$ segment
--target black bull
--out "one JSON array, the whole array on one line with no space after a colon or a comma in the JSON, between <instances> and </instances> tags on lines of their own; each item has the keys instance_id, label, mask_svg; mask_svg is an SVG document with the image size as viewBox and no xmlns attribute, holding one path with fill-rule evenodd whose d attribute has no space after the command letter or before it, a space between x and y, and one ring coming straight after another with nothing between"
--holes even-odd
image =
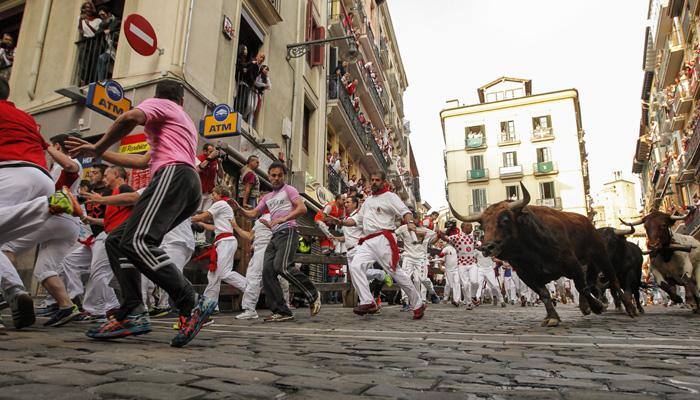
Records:
<instances>
[{"instance_id":1,"label":"black bull","mask_svg":"<svg viewBox=\"0 0 700 400\"><path fill-rule=\"evenodd\" d=\"M493 256L510 263L522 281L539 295L547 309L547 316L542 322L542 326L556 326L561 322L549 294L546 284L563 276L572 279L580 294L579 307L585 316L592 311L598 315L604 309L602 303L594 296L595 286L600 271L611 284L611 290L622 298L627 312L631 316L635 316L636 312L629 293L621 294L619 283L606 252L603 242L588 218L579 214L560 211L547 207L529 206L530 194L521 182L523 199L515 202L503 201L492 205L479 215L464 217L452 209L453 215L464 222L479 222L484 232L482 251L485 256Z\"/></svg>"},{"instance_id":2,"label":"black bull","mask_svg":"<svg viewBox=\"0 0 700 400\"><path fill-rule=\"evenodd\" d=\"M644 312L640 299L640 292L642 273L643 256L642 251L637 245L626 240L625 236L634 233L634 228L623 230L611 228L599 228L597 230L601 237L605 246L610 261L614 268L617 277L624 292L633 294L639 314ZM613 295L617 310L621 308L620 298Z\"/></svg>"}]
</instances>

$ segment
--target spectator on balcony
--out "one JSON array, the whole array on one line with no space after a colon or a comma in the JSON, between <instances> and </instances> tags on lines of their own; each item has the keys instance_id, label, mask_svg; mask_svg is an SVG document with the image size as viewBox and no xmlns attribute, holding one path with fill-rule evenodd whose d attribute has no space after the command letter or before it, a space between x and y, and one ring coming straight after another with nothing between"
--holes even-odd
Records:
<instances>
[{"instance_id":1,"label":"spectator on balcony","mask_svg":"<svg viewBox=\"0 0 700 400\"><path fill-rule=\"evenodd\" d=\"M357 179L355 174L352 174L349 179L347 183L348 187L351 188L355 187L356 183L357 183Z\"/></svg>"},{"instance_id":2,"label":"spectator on balcony","mask_svg":"<svg viewBox=\"0 0 700 400\"><path fill-rule=\"evenodd\" d=\"M105 81L110 73L110 65L113 66L116 54L116 50L119 30L121 25L121 20L114 15L107 7L101 6L98 10L98 15L101 20L100 29L102 44L102 51L98 58L97 69L97 80L101 82Z\"/></svg>"},{"instance_id":3,"label":"spectator on balcony","mask_svg":"<svg viewBox=\"0 0 700 400\"><path fill-rule=\"evenodd\" d=\"M333 158L333 162L332 166L333 170L337 173L340 173L341 167L341 160L339 155L338 152L335 152Z\"/></svg>"},{"instance_id":4,"label":"spectator on balcony","mask_svg":"<svg viewBox=\"0 0 700 400\"><path fill-rule=\"evenodd\" d=\"M249 62L248 48L244 43L239 46L236 64L236 80L239 81L243 80L243 77L246 75Z\"/></svg>"},{"instance_id":5,"label":"spectator on balcony","mask_svg":"<svg viewBox=\"0 0 700 400\"><path fill-rule=\"evenodd\" d=\"M351 83L347 84L346 88L348 93L350 96L354 96L355 93L357 89L357 85L359 84L359 80L357 79L353 79Z\"/></svg>"},{"instance_id":6,"label":"spectator on balcony","mask_svg":"<svg viewBox=\"0 0 700 400\"><path fill-rule=\"evenodd\" d=\"M100 28L102 21L98 16L97 11L92 1L87 1L82 4L78 28L81 38L79 45L79 85L85 85L95 81L97 77L97 66L98 58L101 52L100 49Z\"/></svg>"},{"instance_id":7,"label":"spectator on balcony","mask_svg":"<svg viewBox=\"0 0 700 400\"><path fill-rule=\"evenodd\" d=\"M9 81L10 73L14 60L15 49L13 36L8 33L3 33L2 38L0 42L0 78L3 78Z\"/></svg>"},{"instance_id":8,"label":"spectator on balcony","mask_svg":"<svg viewBox=\"0 0 700 400\"><path fill-rule=\"evenodd\" d=\"M259 178L255 172L259 165L259 157L252 155L248 157L246 165L241 169L238 185L238 202L243 207L252 209L256 207L260 196L260 182Z\"/></svg>"},{"instance_id":9,"label":"spectator on balcony","mask_svg":"<svg viewBox=\"0 0 700 400\"><path fill-rule=\"evenodd\" d=\"M241 112L243 119L247 121L250 126L253 126L254 120L254 116L257 105L257 97L255 94L255 84L257 79L261 72L261 69L265 60L265 55L261 52L247 65L246 72L244 76L245 90L244 88L245 95L244 102L241 104L242 108Z\"/></svg>"},{"instance_id":10,"label":"spectator on balcony","mask_svg":"<svg viewBox=\"0 0 700 400\"><path fill-rule=\"evenodd\" d=\"M94 38L98 35L100 26L102 22L97 13L95 6L92 1L86 1L82 4L78 30L79 30L82 38L87 39Z\"/></svg>"},{"instance_id":11,"label":"spectator on balcony","mask_svg":"<svg viewBox=\"0 0 700 400\"><path fill-rule=\"evenodd\" d=\"M260 72L258 76L255 81L252 101L256 102L255 103L254 108L254 115L256 119L262 106L264 92L271 89L271 83L269 75L269 67L266 65L262 65L260 68Z\"/></svg>"},{"instance_id":12,"label":"spectator on balcony","mask_svg":"<svg viewBox=\"0 0 700 400\"><path fill-rule=\"evenodd\" d=\"M202 210L207 210L212 204L212 200L211 193L215 186L217 177L223 178L223 168L220 167L218 158L219 154L218 150L215 149L213 145L207 143L203 145L202 153L197 156L197 170L200 178L202 191L202 202L200 208Z\"/></svg>"},{"instance_id":13,"label":"spectator on balcony","mask_svg":"<svg viewBox=\"0 0 700 400\"><path fill-rule=\"evenodd\" d=\"M343 87L347 87L348 83L351 82L351 76L349 72L345 72L342 76L340 80L343 86Z\"/></svg>"},{"instance_id":14,"label":"spectator on balcony","mask_svg":"<svg viewBox=\"0 0 700 400\"><path fill-rule=\"evenodd\" d=\"M349 65L347 61L343 61L339 63L338 63L336 67L334 72L335 76L339 79L346 75L348 66Z\"/></svg>"}]
</instances>

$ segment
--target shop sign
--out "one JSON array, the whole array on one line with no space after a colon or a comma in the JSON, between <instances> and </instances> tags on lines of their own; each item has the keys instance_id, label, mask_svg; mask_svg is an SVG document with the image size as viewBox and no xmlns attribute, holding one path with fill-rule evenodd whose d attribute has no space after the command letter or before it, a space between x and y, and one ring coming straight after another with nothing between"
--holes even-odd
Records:
<instances>
[{"instance_id":1,"label":"shop sign","mask_svg":"<svg viewBox=\"0 0 700 400\"><path fill-rule=\"evenodd\" d=\"M104 84L96 82L89 85L89 89L86 101L86 107L113 120L132 108L132 103L130 99L124 97L124 91L121 85L115 81L106 81Z\"/></svg>"}]
</instances>

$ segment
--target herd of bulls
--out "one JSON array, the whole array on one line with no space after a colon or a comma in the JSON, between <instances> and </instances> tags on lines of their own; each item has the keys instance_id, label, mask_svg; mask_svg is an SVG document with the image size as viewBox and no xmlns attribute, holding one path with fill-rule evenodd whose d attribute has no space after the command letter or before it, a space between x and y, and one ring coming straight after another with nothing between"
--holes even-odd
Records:
<instances>
[{"instance_id":1,"label":"herd of bulls","mask_svg":"<svg viewBox=\"0 0 700 400\"><path fill-rule=\"evenodd\" d=\"M492 256L510 263L522 281L539 295L546 308L547 314L541 326L555 327L561 322L545 284L561 277L571 278L580 294L579 307L583 315L603 313L604 306L600 299L604 296L605 289L609 288L618 308L623 305L630 318L644 312L639 297L642 271L643 253L638 246L626 240L625 236L634 233L634 226L644 224L647 235L651 269L660 288L666 291L674 302L683 302L675 291L675 285L682 285L694 300L694 312L700 312L700 295L697 284L700 280L700 243L692 237L671 232L671 228L675 221L684 218L656 211L634 221L621 221L631 229L623 230L608 228L596 229L588 218L579 214L561 211L546 207L529 205L530 194L521 182L523 199L516 201L503 201L490 206L480 214L468 217L462 216L452 208L453 216L465 222L478 222L484 232L481 250L485 256Z\"/></svg>"}]
</instances>

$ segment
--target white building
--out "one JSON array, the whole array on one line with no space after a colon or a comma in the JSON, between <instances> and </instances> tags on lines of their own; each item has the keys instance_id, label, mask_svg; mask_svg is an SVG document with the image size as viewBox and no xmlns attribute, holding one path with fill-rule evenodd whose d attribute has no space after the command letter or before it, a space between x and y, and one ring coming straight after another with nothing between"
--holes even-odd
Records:
<instances>
[{"instance_id":1,"label":"white building","mask_svg":"<svg viewBox=\"0 0 700 400\"><path fill-rule=\"evenodd\" d=\"M585 147L577 89L572 89L532 95L532 80L502 77L478 89L480 104L447 108L440 112L445 145L446 191L450 203L462 216L482 212L488 205L507 199L521 198L520 181L525 185L532 197L531 204L548 206L590 216L589 181Z\"/></svg>"},{"instance_id":2,"label":"white building","mask_svg":"<svg viewBox=\"0 0 700 400\"><path fill-rule=\"evenodd\" d=\"M633 182L623 179L620 171L615 171L613 180L604 184L603 188L595 197L595 205L593 208L595 212L594 223L597 228L606 227L623 228L620 222L620 218L627 220L637 218L639 213L634 194L635 185Z\"/></svg>"}]
</instances>

